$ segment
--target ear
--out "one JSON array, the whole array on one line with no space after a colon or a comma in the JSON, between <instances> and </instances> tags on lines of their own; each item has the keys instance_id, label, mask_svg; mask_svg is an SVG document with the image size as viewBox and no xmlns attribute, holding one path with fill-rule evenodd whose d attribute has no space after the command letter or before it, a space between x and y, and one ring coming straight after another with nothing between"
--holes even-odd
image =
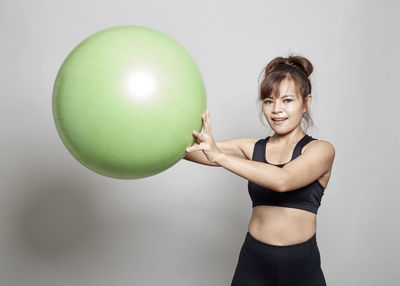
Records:
<instances>
[{"instance_id":1,"label":"ear","mask_svg":"<svg viewBox=\"0 0 400 286\"><path fill-rule=\"evenodd\" d=\"M305 101L303 113L309 110L311 105L312 97L312 95L310 94L308 94L305 99Z\"/></svg>"}]
</instances>

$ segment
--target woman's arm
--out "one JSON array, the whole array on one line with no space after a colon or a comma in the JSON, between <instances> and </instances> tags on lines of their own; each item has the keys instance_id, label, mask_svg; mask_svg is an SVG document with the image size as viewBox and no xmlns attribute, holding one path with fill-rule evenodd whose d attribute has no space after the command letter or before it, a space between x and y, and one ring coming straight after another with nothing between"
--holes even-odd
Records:
<instances>
[{"instance_id":1,"label":"woman's arm","mask_svg":"<svg viewBox=\"0 0 400 286\"><path fill-rule=\"evenodd\" d=\"M183 159L197 163L205 165L219 167L219 165L215 163L209 161L205 155L202 150L197 150L197 151L186 153L185 157Z\"/></svg>"},{"instance_id":2,"label":"woman's arm","mask_svg":"<svg viewBox=\"0 0 400 286\"><path fill-rule=\"evenodd\" d=\"M248 159L250 151L250 147L254 145L254 144L257 139L253 138L234 138L229 140L217 141L215 142L217 146L223 153L245 159ZM187 153L184 158L184 159L201 164L210 166L214 166L219 167L217 163L209 161L202 150L198 150L193 152Z\"/></svg>"},{"instance_id":3,"label":"woman's arm","mask_svg":"<svg viewBox=\"0 0 400 286\"><path fill-rule=\"evenodd\" d=\"M285 192L297 189L306 186L319 178L330 170L332 166L335 154L335 149L330 143L326 141L319 140L311 146L301 155L281 168L261 162L246 160L232 156L223 153L219 154L215 162L226 169L236 174L261 186L272 189L278 192Z\"/></svg>"},{"instance_id":4,"label":"woman's arm","mask_svg":"<svg viewBox=\"0 0 400 286\"><path fill-rule=\"evenodd\" d=\"M307 148L302 155L291 161L282 168L262 162L249 160L245 156L241 157L224 153L217 145L212 137L209 113L208 109L203 115L204 131L203 135L194 130L193 132L199 142L186 149L187 152L193 152L202 151L208 160L240 176L261 186L280 192L286 192L303 187L311 183L330 171L334 160L335 152L333 145L326 141L318 140Z\"/></svg>"}]
</instances>

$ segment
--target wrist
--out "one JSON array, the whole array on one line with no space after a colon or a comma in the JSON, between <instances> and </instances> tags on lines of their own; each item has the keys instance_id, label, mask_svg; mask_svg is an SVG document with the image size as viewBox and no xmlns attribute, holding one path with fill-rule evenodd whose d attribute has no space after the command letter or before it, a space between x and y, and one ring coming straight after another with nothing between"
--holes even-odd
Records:
<instances>
[{"instance_id":1,"label":"wrist","mask_svg":"<svg viewBox=\"0 0 400 286\"><path fill-rule=\"evenodd\" d=\"M219 152L217 156L216 156L214 161L213 159L213 162L219 165L221 165L221 163L223 163L226 159L226 154L222 152Z\"/></svg>"}]
</instances>

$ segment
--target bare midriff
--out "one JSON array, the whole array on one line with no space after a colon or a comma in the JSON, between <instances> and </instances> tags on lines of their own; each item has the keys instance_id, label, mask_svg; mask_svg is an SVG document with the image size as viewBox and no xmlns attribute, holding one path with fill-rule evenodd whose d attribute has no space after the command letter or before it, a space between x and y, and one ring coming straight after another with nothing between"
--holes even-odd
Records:
<instances>
[{"instance_id":1,"label":"bare midriff","mask_svg":"<svg viewBox=\"0 0 400 286\"><path fill-rule=\"evenodd\" d=\"M314 235L316 231L317 221L317 217L314 213L300 209L265 205L254 206L248 227L248 231L255 239L268 244L280 246L284 246L298 244L306 241Z\"/></svg>"}]
</instances>

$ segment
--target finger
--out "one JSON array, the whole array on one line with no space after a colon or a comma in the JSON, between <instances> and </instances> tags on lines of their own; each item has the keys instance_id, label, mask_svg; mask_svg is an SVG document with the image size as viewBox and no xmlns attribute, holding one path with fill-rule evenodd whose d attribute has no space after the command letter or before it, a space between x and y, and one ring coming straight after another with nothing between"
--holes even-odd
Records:
<instances>
[{"instance_id":1,"label":"finger","mask_svg":"<svg viewBox=\"0 0 400 286\"><path fill-rule=\"evenodd\" d=\"M198 131L194 130L193 131L193 135L197 137L201 136L201 135Z\"/></svg>"},{"instance_id":2,"label":"finger","mask_svg":"<svg viewBox=\"0 0 400 286\"><path fill-rule=\"evenodd\" d=\"M203 115L203 120L204 128L205 132L210 133L211 133L211 128L210 121L209 110L207 109L205 113Z\"/></svg>"},{"instance_id":3,"label":"finger","mask_svg":"<svg viewBox=\"0 0 400 286\"><path fill-rule=\"evenodd\" d=\"M184 150L187 152L188 153L192 152L196 150L195 145L188 147Z\"/></svg>"},{"instance_id":4,"label":"finger","mask_svg":"<svg viewBox=\"0 0 400 286\"><path fill-rule=\"evenodd\" d=\"M196 138L196 143L199 143L203 140L202 136L203 135L195 130L193 130L193 134Z\"/></svg>"},{"instance_id":5,"label":"finger","mask_svg":"<svg viewBox=\"0 0 400 286\"><path fill-rule=\"evenodd\" d=\"M192 152L196 151L200 149L200 144L194 143L196 144L194 144L191 146L186 148L186 152Z\"/></svg>"},{"instance_id":6,"label":"finger","mask_svg":"<svg viewBox=\"0 0 400 286\"><path fill-rule=\"evenodd\" d=\"M208 144L207 144L203 142L199 144L195 144L187 148L186 147L186 152L193 152L199 150L208 149Z\"/></svg>"}]
</instances>

